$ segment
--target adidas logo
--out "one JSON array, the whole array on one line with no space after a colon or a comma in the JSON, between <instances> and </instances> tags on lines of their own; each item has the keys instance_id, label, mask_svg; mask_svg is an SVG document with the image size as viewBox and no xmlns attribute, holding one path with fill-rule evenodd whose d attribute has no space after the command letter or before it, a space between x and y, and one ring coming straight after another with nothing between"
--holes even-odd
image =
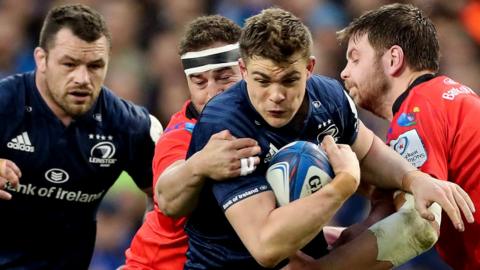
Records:
<instances>
[{"instance_id":1,"label":"adidas logo","mask_svg":"<svg viewBox=\"0 0 480 270\"><path fill-rule=\"evenodd\" d=\"M7 147L9 148L27 152L34 152L34 147L31 143L27 132L23 132L23 133L17 136L7 143Z\"/></svg>"},{"instance_id":2,"label":"adidas logo","mask_svg":"<svg viewBox=\"0 0 480 270\"><path fill-rule=\"evenodd\" d=\"M278 152L278 149L271 143L270 142L269 148L270 146L269 151L266 155L264 159L264 163L269 163L273 156L274 155Z\"/></svg>"}]
</instances>

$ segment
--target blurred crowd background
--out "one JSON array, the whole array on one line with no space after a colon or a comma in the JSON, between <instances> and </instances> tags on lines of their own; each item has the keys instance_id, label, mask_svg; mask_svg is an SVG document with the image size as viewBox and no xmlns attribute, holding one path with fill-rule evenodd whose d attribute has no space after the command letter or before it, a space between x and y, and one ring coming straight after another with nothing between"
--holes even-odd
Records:
<instances>
[{"instance_id":1,"label":"blurred crowd background","mask_svg":"<svg viewBox=\"0 0 480 270\"><path fill-rule=\"evenodd\" d=\"M415 4L427 12L437 26L441 50L441 72L469 86L476 91L480 90L480 0L424 0L402 1L374 0L94 0L72 1L36 0L0 0L0 78L16 73L34 69L33 50L38 43L38 36L45 14L52 6L67 3L82 3L93 7L103 14L112 33L113 41L109 71L105 84L120 96L148 108L165 126L171 114L179 110L188 96L188 89L177 51L177 45L187 22L199 16L209 14L221 14L242 25L245 19L266 7L277 6L290 11L303 20L311 29L314 39L314 54L317 60L316 73L338 78L345 63L345 47L339 46L334 33L365 11L391 2L405 2ZM125 173L108 193L100 209L98 219L99 226L95 252L90 270L105 270L114 269L123 263L125 250L142 220L145 203L144 198ZM368 203L360 197L353 197L341 210L331 224L348 225L363 218L368 208ZM434 250L397 269L450 269L439 260ZM381 137L385 138L387 123L362 110L361 119Z\"/></svg>"}]
</instances>

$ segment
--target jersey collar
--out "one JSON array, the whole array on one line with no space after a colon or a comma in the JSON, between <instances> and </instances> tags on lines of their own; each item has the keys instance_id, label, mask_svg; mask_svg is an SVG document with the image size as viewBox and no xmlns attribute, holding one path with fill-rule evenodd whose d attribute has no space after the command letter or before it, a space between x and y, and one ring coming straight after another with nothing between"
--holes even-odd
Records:
<instances>
[{"instance_id":1,"label":"jersey collar","mask_svg":"<svg viewBox=\"0 0 480 270\"><path fill-rule=\"evenodd\" d=\"M407 97L412 89L416 86L420 84L430 80L438 76L435 74L424 74L415 79L401 95L397 98L393 104L392 109L393 116L394 115L399 111L400 107L403 102Z\"/></svg>"},{"instance_id":2,"label":"jersey collar","mask_svg":"<svg viewBox=\"0 0 480 270\"><path fill-rule=\"evenodd\" d=\"M194 105L192 101L190 101L186 108L185 113L187 118L190 119L197 119L199 118L199 114Z\"/></svg>"}]
</instances>

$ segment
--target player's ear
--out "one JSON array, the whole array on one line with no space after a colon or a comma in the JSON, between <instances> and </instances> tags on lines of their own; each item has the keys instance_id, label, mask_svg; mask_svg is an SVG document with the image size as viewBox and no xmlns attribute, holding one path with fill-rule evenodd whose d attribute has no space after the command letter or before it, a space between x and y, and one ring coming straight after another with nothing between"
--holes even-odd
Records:
<instances>
[{"instance_id":1,"label":"player's ear","mask_svg":"<svg viewBox=\"0 0 480 270\"><path fill-rule=\"evenodd\" d=\"M34 58L38 72L45 72L46 69L47 53L44 49L40 47L36 47L34 51Z\"/></svg>"},{"instance_id":2,"label":"player's ear","mask_svg":"<svg viewBox=\"0 0 480 270\"><path fill-rule=\"evenodd\" d=\"M395 45L386 51L384 57L387 57L387 65L386 72L390 75L395 75L399 73L404 67L405 63L405 56L403 50L400 46L396 45Z\"/></svg>"},{"instance_id":3,"label":"player's ear","mask_svg":"<svg viewBox=\"0 0 480 270\"><path fill-rule=\"evenodd\" d=\"M315 55L314 57L313 55L311 56L307 59L307 71L308 75L307 73L307 78L310 77L314 70L315 65L316 61Z\"/></svg>"},{"instance_id":4,"label":"player's ear","mask_svg":"<svg viewBox=\"0 0 480 270\"><path fill-rule=\"evenodd\" d=\"M240 71L242 76L242 79L245 79L246 77L247 70L246 69L246 64L244 60L242 59L244 58L239 58L238 62L239 64Z\"/></svg>"}]
</instances>

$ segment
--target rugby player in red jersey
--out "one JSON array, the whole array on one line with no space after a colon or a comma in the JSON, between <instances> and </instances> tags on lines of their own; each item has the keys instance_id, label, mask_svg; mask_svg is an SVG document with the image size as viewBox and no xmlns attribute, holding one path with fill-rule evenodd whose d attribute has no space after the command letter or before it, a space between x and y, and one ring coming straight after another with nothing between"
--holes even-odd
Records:
<instances>
[{"instance_id":1,"label":"rugby player in red jersey","mask_svg":"<svg viewBox=\"0 0 480 270\"><path fill-rule=\"evenodd\" d=\"M130 247L126 252L126 264L122 269L183 269L188 242L184 229L186 216L196 204L195 200L205 177L219 180L250 172L259 161L259 157L253 157L261 151L255 140L246 138L236 139L226 130L213 135L203 150L186 162L185 158L191 138L193 129L201 111L210 98L222 92L241 79L238 63L239 53L237 42L241 31L240 27L230 20L222 16L212 15L197 18L189 24L180 45L180 53L191 97L183 106L182 109L171 117L164 134L157 143L153 163L154 187L161 176L167 180L159 182L169 190L169 194L155 195L155 209L147 214L144 223L135 236ZM183 181L167 181L170 176L179 177L181 173ZM179 218L169 217L165 214L175 213ZM162 196L169 196L165 201Z\"/></svg>"},{"instance_id":2,"label":"rugby player in red jersey","mask_svg":"<svg viewBox=\"0 0 480 270\"><path fill-rule=\"evenodd\" d=\"M435 27L429 18L425 16L421 10L411 5L392 4L366 13L354 21L346 28L339 33L339 40L348 43L347 56L347 64L341 75L350 94L358 105L391 122L387 137L387 143L416 167L436 178L455 182L469 194L476 208L480 208L480 154L480 127L476 118L480 113L480 98L474 91L446 76L437 74L439 67L439 44ZM455 269L480 269L480 217L477 211L474 215L475 223L465 223L464 232L456 230L452 223L446 220L441 224L440 235L436 248L443 259Z\"/></svg>"}]
</instances>

